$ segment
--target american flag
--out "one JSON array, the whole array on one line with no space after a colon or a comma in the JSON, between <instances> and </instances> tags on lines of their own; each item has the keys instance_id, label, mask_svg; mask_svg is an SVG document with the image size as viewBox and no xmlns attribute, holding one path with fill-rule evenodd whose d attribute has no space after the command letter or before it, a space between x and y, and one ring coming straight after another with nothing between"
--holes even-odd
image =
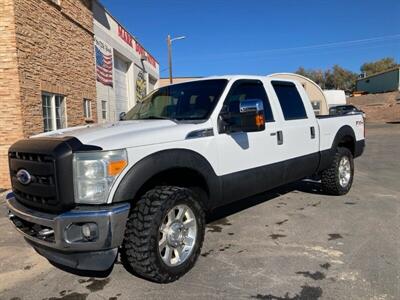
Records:
<instances>
[{"instance_id":1,"label":"american flag","mask_svg":"<svg viewBox=\"0 0 400 300\"><path fill-rule=\"evenodd\" d=\"M105 55L96 44L95 48L96 60L96 68L97 80L105 85L111 86L112 87L113 86L112 75L112 56L111 54Z\"/></svg>"}]
</instances>

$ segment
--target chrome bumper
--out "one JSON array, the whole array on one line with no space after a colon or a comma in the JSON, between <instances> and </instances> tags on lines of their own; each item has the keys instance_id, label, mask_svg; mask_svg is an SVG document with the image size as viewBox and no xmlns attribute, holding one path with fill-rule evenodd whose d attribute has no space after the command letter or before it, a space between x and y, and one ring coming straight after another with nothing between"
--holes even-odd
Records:
<instances>
[{"instance_id":1,"label":"chrome bumper","mask_svg":"<svg viewBox=\"0 0 400 300\"><path fill-rule=\"evenodd\" d=\"M55 263L68 266L73 268L93 270L104 270L110 267L114 261L117 254L117 248L121 245L130 208L130 203L124 203L99 207L80 207L61 214L52 214L37 211L24 206L11 196L6 200L9 211L9 217L17 229L39 253ZM97 224L97 230L96 237L92 240L78 239L80 232L81 225L86 223ZM101 259L102 256L108 259Z\"/></svg>"}]
</instances>

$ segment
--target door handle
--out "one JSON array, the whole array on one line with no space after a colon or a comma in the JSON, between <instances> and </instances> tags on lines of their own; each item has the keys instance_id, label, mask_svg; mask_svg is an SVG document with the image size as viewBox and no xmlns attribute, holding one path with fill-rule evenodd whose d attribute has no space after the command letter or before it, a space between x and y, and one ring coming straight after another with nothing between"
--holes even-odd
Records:
<instances>
[{"instance_id":1,"label":"door handle","mask_svg":"<svg viewBox=\"0 0 400 300\"><path fill-rule=\"evenodd\" d=\"M315 139L315 127L313 126L311 127L310 128L311 139Z\"/></svg>"},{"instance_id":2,"label":"door handle","mask_svg":"<svg viewBox=\"0 0 400 300\"><path fill-rule=\"evenodd\" d=\"M281 131L277 131L277 143L278 145L282 145L283 143L283 132Z\"/></svg>"}]
</instances>

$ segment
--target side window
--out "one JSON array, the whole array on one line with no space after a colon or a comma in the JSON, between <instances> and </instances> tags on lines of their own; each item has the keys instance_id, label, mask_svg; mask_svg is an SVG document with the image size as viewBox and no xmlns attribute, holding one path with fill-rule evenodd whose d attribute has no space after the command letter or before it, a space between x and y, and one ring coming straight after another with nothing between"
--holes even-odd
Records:
<instances>
[{"instance_id":1,"label":"side window","mask_svg":"<svg viewBox=\"0 0 400 300\"><path fill-rule=\"evenodd\" d=\"M296 87L293 83L289 82L279 81L273 81L271 82L280 103L285 120L306 119L307 117L303 101Z\"/></svg>"},{"instance_id":2,"label":"side window","mask_svg":"<svg viewBox=\"0 0 400 300\"><path fill-rule=\"evenodd\" d=\"M228 107L228 109L232 107L239 107L239 102L243 100L252 99L258 99L263 101L265 118L266 122L273 122L274 120L271 108L265 89L261 81L254 81L242 80L234 83L225 101L224 105Z\"/></svg>"}]
</instances>

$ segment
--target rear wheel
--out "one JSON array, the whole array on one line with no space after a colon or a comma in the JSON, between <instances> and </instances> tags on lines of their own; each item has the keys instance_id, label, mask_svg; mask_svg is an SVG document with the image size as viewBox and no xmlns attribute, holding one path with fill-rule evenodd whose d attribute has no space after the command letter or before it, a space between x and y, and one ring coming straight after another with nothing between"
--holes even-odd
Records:
<instances>
[{"instance_id":1,"label":"rear wheel","mask_svg":"<svg viewBox=\"0 0 400 300\"><path fill-rule=\"evenodd\" d=\"M155 282L164 283L175 281L191 269L199 256L205 233L205 220L204 211L191 190L185 188L170 186L161 186L148 191L138 202L131 212L127 225L124 241L121 250L121 259L127 269L140 276Z\"/></svg>"},{"instance_id":2,"label":"rear wheel","mask_svg":"<svg viewBox=\"0 0 400 300\"><path fill-rule=\"evenodd\" d=\"M354 170L354 163L352 154L350 150L343 147L339 147L337 151L330 167L322 172L321 177L322 189L327 193L333 195L343 195L347 193L351 188L353 182Z\"/></svg>"}]
</instances>

